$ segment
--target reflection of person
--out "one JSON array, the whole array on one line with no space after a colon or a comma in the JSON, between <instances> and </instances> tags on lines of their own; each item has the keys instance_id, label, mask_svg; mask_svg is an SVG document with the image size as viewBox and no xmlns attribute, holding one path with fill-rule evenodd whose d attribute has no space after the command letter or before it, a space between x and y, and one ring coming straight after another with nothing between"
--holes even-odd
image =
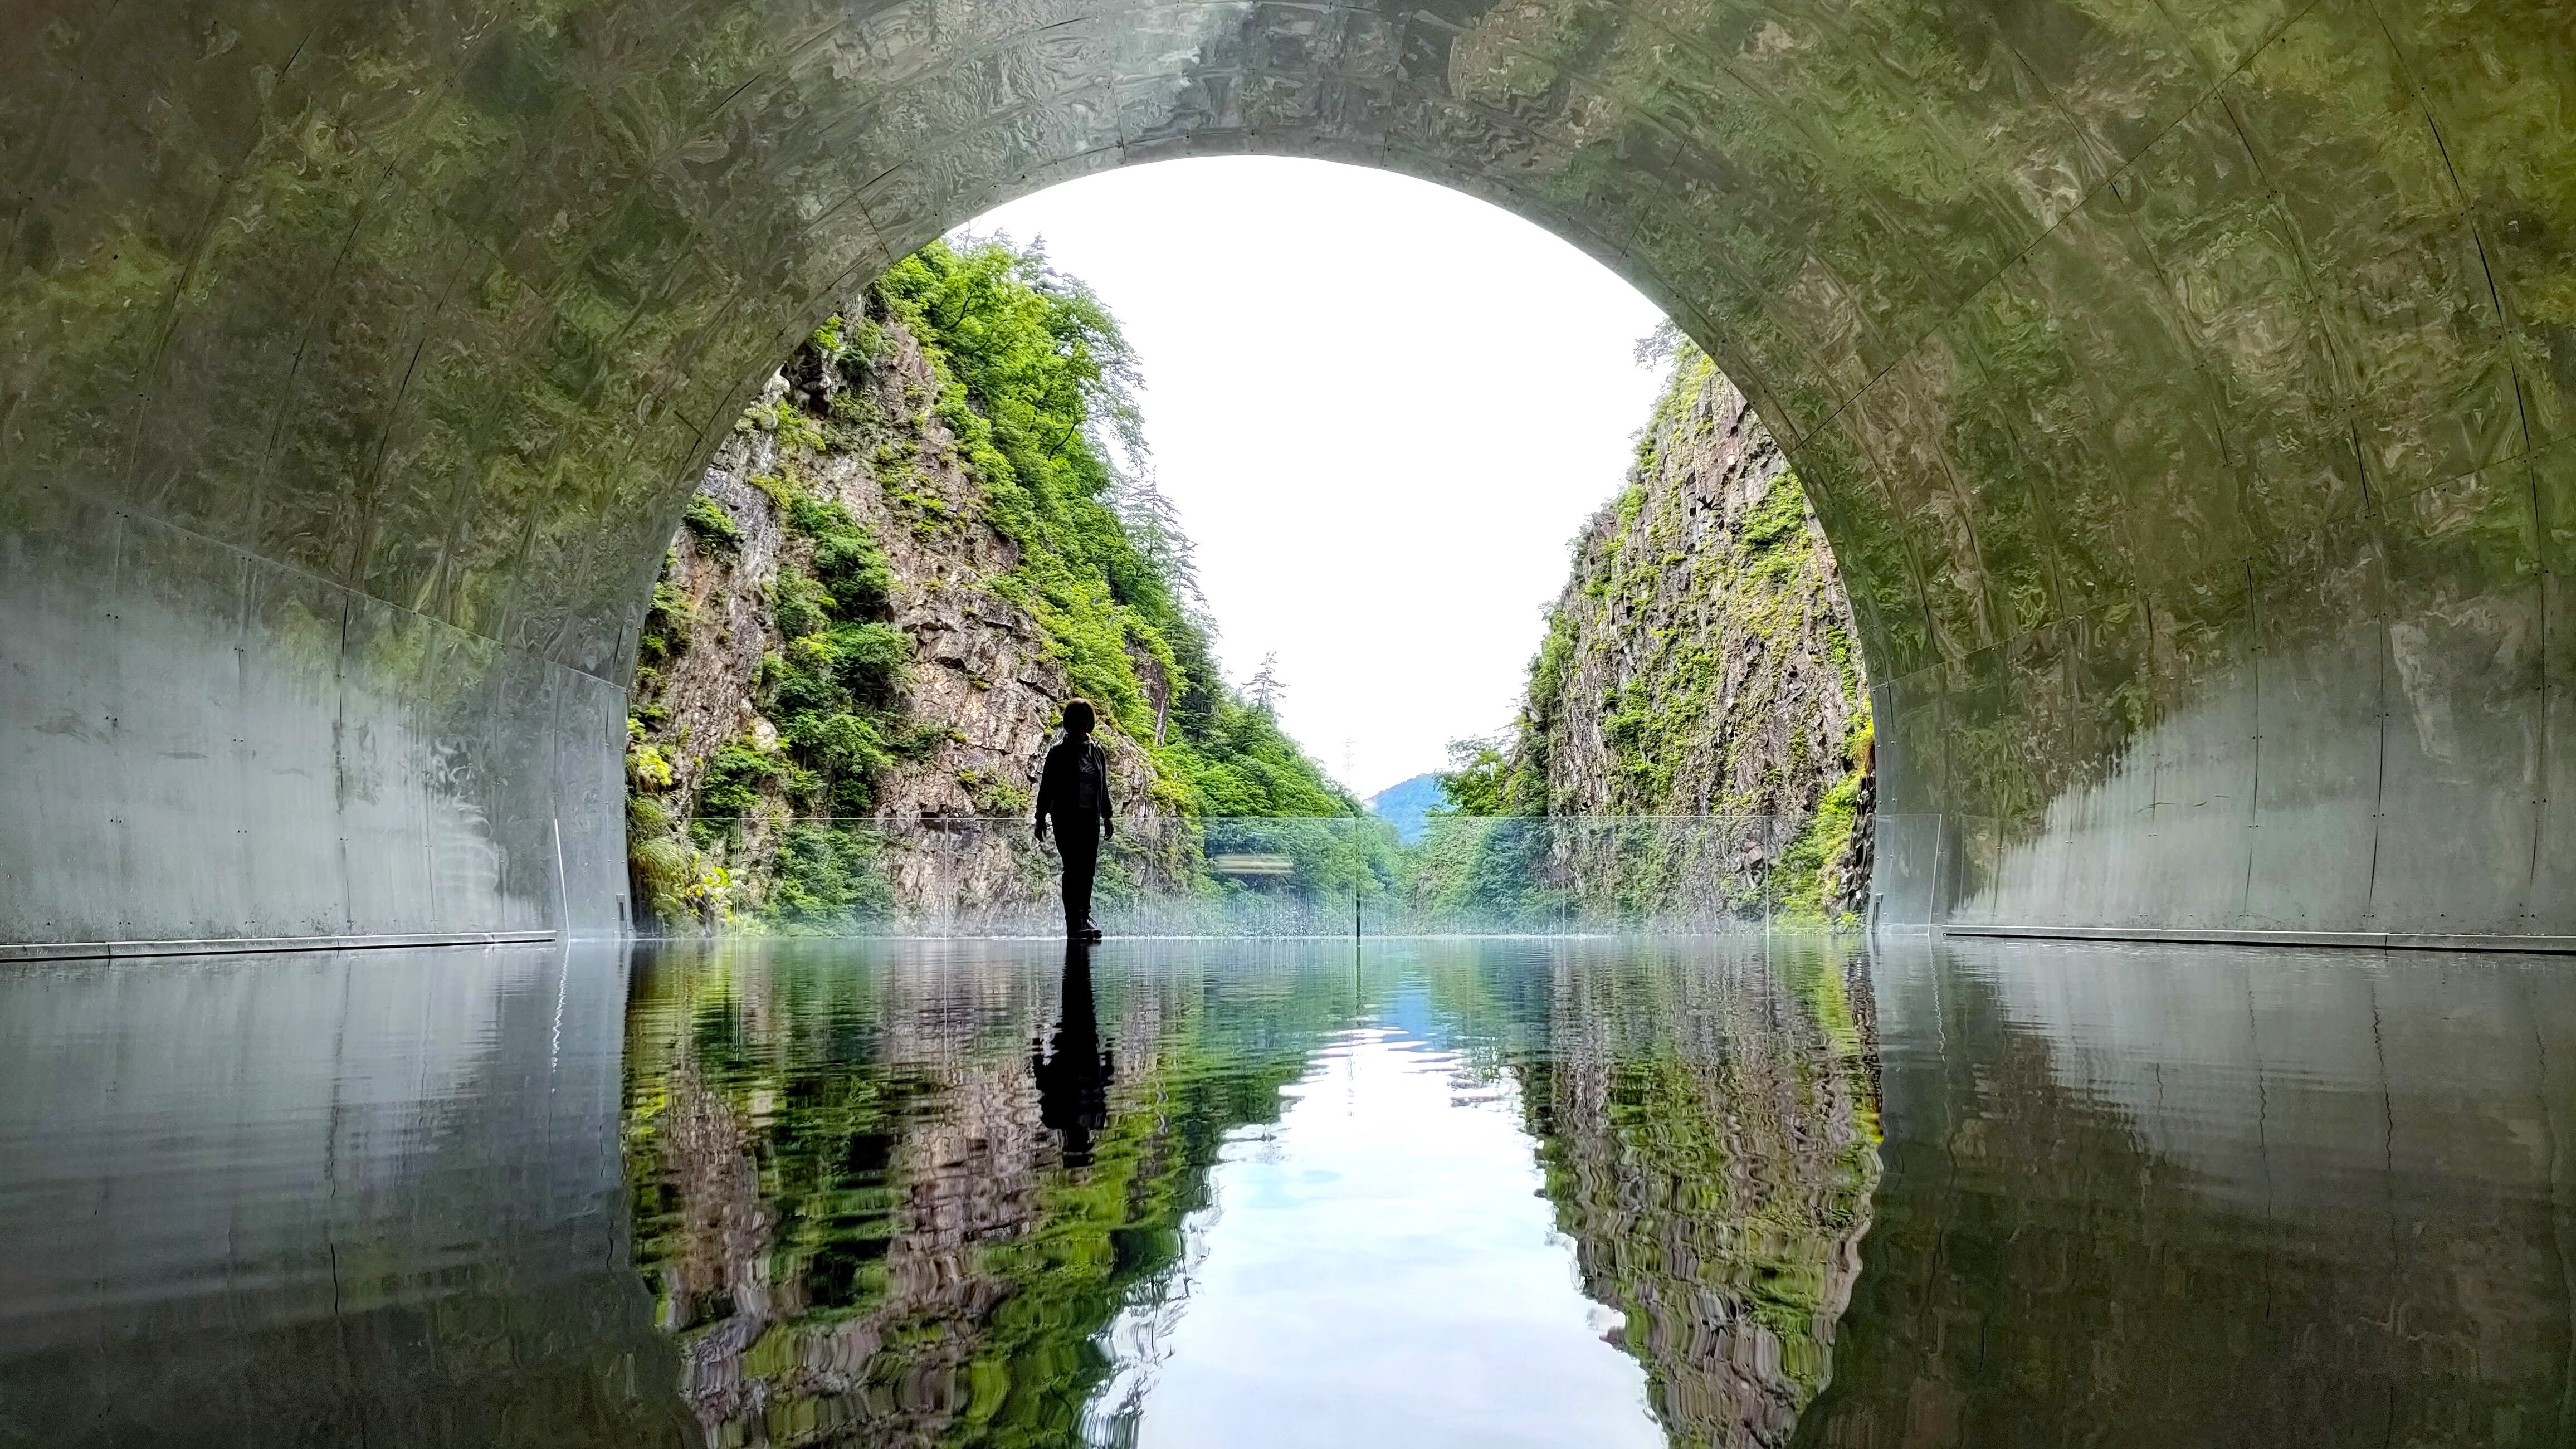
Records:
<instances>
[{"instance_id":1,"label":"reflection of person","mask_svg":"<svg viewBox=\"0 0 2576 1449\"><path fill-rule=\"evenodd\" d=\"M1092 703L1077 697L1063 706L1064 739L1050 750L1045 760L1035 804L1035 837L1044 841L1052 818L1063 869L1063 892L1067 937L1098 941L1103 933L1091 920L1090 906L1100 844L1114 834L1105 750L1091 738L1096 721Z\"/></svg>"},{"instance_id":2,"label":"reflection of person","mask_svg":"<svg viewBox=\"0 0 2576 1449\"><path fill-rule=\"evenodd\" d=\"M1039 1095L1041 1123L1063 1134L1065 1162L1071 1167L1088 1165L1093 1137L1108 1126L1107 1094L1115 1073L1112 1053L1101 1045L1094 1010L1087 943L1077 939L1067 941L1062 990L1062 1014L1049 1054L1032 1047L1032 1069Z\"/></svg>"}]
</instances>

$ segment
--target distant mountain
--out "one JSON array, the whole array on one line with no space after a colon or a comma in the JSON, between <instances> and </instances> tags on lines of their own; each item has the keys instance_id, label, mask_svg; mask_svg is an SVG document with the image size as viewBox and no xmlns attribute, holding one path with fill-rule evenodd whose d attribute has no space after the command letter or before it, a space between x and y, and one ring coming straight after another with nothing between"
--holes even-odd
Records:
<instances>
[{"instance_id":1,"label":"distant mountain","mask_svg":"<svg viewBox=\"0 0 2576 1449\"><path fill-rule=\"evenodd\" d=\"M1425 833L1428 811L1447 805L1445 792L1436 775L1427 773L1404 781L1370 797L1368 804L1371 811L1396 826L1401 840L1408 845L1418 842Z\"/></svg>"}]
</instances>

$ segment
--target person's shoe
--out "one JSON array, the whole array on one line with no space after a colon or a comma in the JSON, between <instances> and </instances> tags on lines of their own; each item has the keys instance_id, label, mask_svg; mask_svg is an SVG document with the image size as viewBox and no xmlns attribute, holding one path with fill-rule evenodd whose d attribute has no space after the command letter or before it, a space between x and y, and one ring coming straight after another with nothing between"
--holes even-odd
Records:
<instances>
[{"instance_id":1,"label":"person's shoe","mask_svg":"<svg viewBox=\"0 0 2576 1449\"><path fill-rule=\"evenodd\" d=\"M1104 931L1095 924L1087 924L1080 933L1080 939L1089 942L1098 942L1104 939Z\"/></svg>"}]
</instances>

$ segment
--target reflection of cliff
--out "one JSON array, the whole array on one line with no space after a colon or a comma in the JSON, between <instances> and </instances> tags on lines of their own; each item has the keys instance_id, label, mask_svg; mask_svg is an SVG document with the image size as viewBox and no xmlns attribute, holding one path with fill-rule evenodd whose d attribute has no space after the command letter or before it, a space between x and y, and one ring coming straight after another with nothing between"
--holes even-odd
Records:
<instances>
[{"instance_id":1,"label":"reflection of cliff","mask_svg":"<svg viewBox=\"0 0 2576 1449\"><path fill-rule=\"evenodd\" d=\"M1270 1112L1289 1065L1206 1072L1195 1003L1147 990L1096 1006L1087 983L1034 956L997 953L869 971L833 950L809 963L786 950L666 960L639 990L630 1057L629 1172L635 1183L639 1258L686 1359L684 1392L710 1444L1056 1442L1068 1436L1109 1366L1094 1340L1130 1289L1169 1269L1182 1216L1199 1205L1218 1139L1247 1112ZM1117 1066L1114 1082L1074 1069L1081 1054ZM1090 1024L1067 1020L1064 1007L1099 1013Z\"/></svg>"},{"instance_id":2,"label":"reflection of cliff","mask_svg":"<svg viewBox=\"0 0 2576 1449\"><path fill-rule=\"evenodd\" d=\"M1033 1183L1039 1144L1028 1084L1009 1057L982 1061L957 1050L938 1013L915 1014L884 994L804 996L815 982L750 959L675 971L656 1026L669 1028L668 1052L634 1068L638 1091L660 1100L636 1130L650 1135L630 1167L639 1174L639 1257L654 1274L664 1327L680 1334L686 1366L683 1391L709 1442L937 1443L973 1404L967 1376L983 1319L1010 1291L972 1247L1028 1233L1037 1215ZM964 984L977 996L1004 986L982 973ZM806 1032L820 1020L844 1026L817 1039ZM856 1041L845 1029L863 1020L871 1029ZM639 1053L661 1045L640 1032Z\"/></svg>"},{"instance_id":3,"label":"reflection of cliff","mask_svg":"<svg viewBox=\"0 0 2576 1449\"><path fill-rule=\"evenodd\" d=\"M1626 1313L1625 1344L1648 1368L1654 1405L1677 1446L1785 1444L1801 1409L1829 1378L1836 1323L1852 1291L1876 1173L1877 1106L1868 1060L1866 978L1845 976L1835 953L1806 945L1793 960L1661 960L1641 952L1620 968L1557 970L1550 1055L1521 1069L1560 1224L1577 1242L1586 1293Z\"/></svg>"},{"instance_id":4,"label":"reflection of cliff","mask_svg":"<svg viewBox=\"0 0 2576 1449\"><path fill-rule=\"evenodd\" d=\"M2546 1048L2576 1027L2576 992L2560 968L2507 961L2019 944L1896 954L1878 965L1887 1061L1885 1170L1861 1283L1844 1323L1832 1386L1804 1416L1801 1442L1833 1446L2055 1446L2108 1436L2139 1444L2566 1444L2569 1291L2559 1188L2576 1094Z\"/></svg>"},{"instance_id":5,"label":"reflection of cliff","mask_svg":"<svg viewBox=\"0 0 2576 1449\"><path fill-rule=\"evenodd\" d=\"M971 1259L970 1244L1026 1231L1032 1219L1028 1133L1009 1084L975 1080L952 1083L951 1109L901 1137L888 1173L907 1180L885 1203L883 1237L862 1223L834 1222L829 1201L773 1202L762 1196L763 1129L742 1123L741 1105L684 1067L673 1079L672 1107L687 1119L667 1140L666 1160L681 1182L679 1256L662 1265L666 1325L683 1330L684 1394L713 1445L756 1423L781 1443L856 1433L875 1445L934 1443L968 1405L963 1378L976 1343L971 1335L920 1331L926 1326L976 1323L1010 1288ZM864 1159L874 1133L836 1143Z\"/></svg>"}]
</instances>

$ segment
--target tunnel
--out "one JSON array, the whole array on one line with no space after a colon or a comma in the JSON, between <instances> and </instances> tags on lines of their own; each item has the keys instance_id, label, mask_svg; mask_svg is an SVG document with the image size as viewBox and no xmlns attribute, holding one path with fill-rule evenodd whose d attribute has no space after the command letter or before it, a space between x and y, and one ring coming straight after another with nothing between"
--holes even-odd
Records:
<instances>
[{"instance_id":1,"label":"tunnel","mask_svg":"<svg viewBox=\"0 0 2576 1449\"><path fill-rule=\"evenodd\" d=\"M1640 287L1709 350L1782 442L1844 569L1880 721L1876 900L1882 925L2341 940L2576 938L2576 733L2567 720L2576 631L2563 569L2576 533L2576 15L2563 0L1472 0L1079 4L1069 0L24 0L0 18L0 556L0 941L25 954L72 944L463 939L626 928L621 752L638 627L662 553L700 472L762 380L835 303L917 246L1004 200L1112 165L1256 152L1389 168L1478 196L1553 229ZM1290 325L1250 274L1219 305L1258 332ZM1362 229L1347 243L1414 270L1442 260Z\"/></svg>"}]
</instances>

